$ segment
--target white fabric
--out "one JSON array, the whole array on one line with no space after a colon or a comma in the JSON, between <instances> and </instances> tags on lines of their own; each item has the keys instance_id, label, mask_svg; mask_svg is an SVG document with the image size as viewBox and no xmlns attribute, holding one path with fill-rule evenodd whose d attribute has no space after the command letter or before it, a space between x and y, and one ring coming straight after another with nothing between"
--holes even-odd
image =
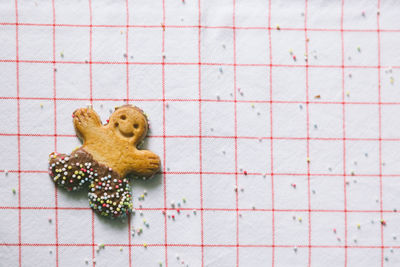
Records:
<instances>
[{"instance_id":1,"label":"white fabric","mask_svg":"<svg viewBox=\"0 0 400 267\"><path fill-rule=\"evenodd\" d=\"M400 266L399 216L392 210L400 208L399 187L400 161L400 90L399 86L400 2L391 0L373 1L348 0L340 1L311 0L307 1L229 0L109 1L62 0L46 1L0 1L0 119L0 244L0 266L86 266L85 258L92 267L92 244L107 244L95 254L96 266L161 266L184 266L235 266ZM149 208L131 217L131 225L134 229L143 228L143 234L131 236L131 259L128 246L130 232L128 222L111 221L95 215L92 229L92 215L85 192L73 193L57 190L57 207L54 185L46 172L48 154L53 151L69 152L80 144L74 133L71 117L73 111L90 103L91 97L95 109L105 122L114 106L126 103L124 99L140 107L149 115L152 130L145 146L161 156L165 176L159 175L151 181L133 181L134 207ZM171 207L171 201L182 204L180 214L169 210L166 226L162 209ZM306 35L310 68L305 69ZM137 200L145 189L147 193L144 201Z\"/></svg>"}]
</instances>

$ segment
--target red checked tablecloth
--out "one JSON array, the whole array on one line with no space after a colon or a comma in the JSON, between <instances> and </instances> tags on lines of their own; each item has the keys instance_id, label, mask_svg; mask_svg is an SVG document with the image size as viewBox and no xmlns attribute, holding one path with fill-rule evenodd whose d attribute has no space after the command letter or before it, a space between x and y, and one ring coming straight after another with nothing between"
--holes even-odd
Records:
<instances>
[{"instance_id":1,"label":"red checked tablecloth","mask_svg":"<svg viewBox=\"0 0 400 267\"><path fill-rule=\"evenodd\" d=\"M289 1L267 0L108 0L3 0L0 6L0 266L211 266L219 267L242 266L327 266L399 266L400 260L400 140L400 2L392 0L315 0ZM76 108L92 105L105 122L115 106L128 103L142 107L150 118L151 130L145 146L159 154L162 160L162 173L150 181L132 181L135 213L124 221L112 221L94 214L89 207L86 192L71 193L56 188L47 173L48 154L54 151L69 152L80 144L73 129L71 114Z\"/></svg>"}]
</instances>

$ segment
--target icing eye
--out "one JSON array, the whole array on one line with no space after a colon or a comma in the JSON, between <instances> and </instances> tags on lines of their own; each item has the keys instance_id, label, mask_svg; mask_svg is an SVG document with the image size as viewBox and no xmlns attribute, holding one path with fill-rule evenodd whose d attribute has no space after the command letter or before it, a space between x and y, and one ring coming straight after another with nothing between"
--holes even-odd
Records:
<instances>
[{"instance_id":1,"label":"icing eye","mask_svg":"<svg viewBox=\"0 0 400 267\"><path fill-rule=\"evenodd\" d=\"M136 122L133 126L136 130L139 126Z\"/></svg>"},{"instance_id":2,"label":"icing eye","mask_svg":"<svg viewBox=\"0 0 400 267\"><path fill-rule=\"evenodd\" d=\"M122 115L119 117L123 120L127 119L126 118L126 115Z\"/></svg>"},{"instance_id":3,"label":"icing eye","mask_svg":"<svg viewBox=\"0 0 400 267\"><path fill-rule=\"evenodd\" d=\"M115 124L115 127L118 127L119 125L117 121Z\"/></svg>"}]
</instances>

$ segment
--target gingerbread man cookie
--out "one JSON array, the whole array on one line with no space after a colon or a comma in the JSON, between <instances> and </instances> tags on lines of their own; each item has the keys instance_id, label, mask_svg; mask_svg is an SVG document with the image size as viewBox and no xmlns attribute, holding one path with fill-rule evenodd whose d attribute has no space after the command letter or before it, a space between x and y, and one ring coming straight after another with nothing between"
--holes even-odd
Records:
<instances>
[{"instance_id":1,"label":"gingerbread man cookie","mask_svg":"<svg viewBox=\"0 0 400 267\"><path fill-rule=\"evenodd\" d=\"M116 109L110 118L107 124L103 125L97 113L91 108L83 108L76 110L73 114L73 121L77 135L83 140L83 145L75 150L69 155L52 153L49 160L49 172L55 183L69 190L78 190L86 186L90 189L88 194L90 206L104 216L119 217L129 213L132 208L132 198L129 183L126 174L132 174L146 179L153 176L160 168L160 158L152 152L147 150L140 150L136 147L145 137L149 129L147 118L140 108L129 105L125 105Z\"/></svg>"}]
</instances>

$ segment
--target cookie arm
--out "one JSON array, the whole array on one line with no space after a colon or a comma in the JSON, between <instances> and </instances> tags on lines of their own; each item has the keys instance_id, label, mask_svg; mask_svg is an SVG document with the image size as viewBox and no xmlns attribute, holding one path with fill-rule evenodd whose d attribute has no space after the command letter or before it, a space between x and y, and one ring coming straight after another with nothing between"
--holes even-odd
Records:
<instances>
[{"instance_id":1,"label":"cookie arm","mask_svg":"<svg viewBox=\"0 0 400 267\"><path fill-rule=\"evenodd\" d=\"M148 150L136 150L132 156L130 157L135 158L136 158L135 162L131 166L131 168L129 172L131 172L138 176L143 177L147 177L145 178L151 177L160 170L160 168L161 162L159 156L154 153Z\"/></svg>"},{"instance_id":2,"label":"cookie arm","mask_svg":"<svg viewBox=\"0 0 400 267\"><path fill-rule=\"evenodd\" d=\"M91 108L83 108L76 110L73 114L73 121L76 132L78 136L85 140L86 139L91 136L92 136L96 135L99 131L102 125L100 118L96 112Z\"/></svg>"}]
</instances>

